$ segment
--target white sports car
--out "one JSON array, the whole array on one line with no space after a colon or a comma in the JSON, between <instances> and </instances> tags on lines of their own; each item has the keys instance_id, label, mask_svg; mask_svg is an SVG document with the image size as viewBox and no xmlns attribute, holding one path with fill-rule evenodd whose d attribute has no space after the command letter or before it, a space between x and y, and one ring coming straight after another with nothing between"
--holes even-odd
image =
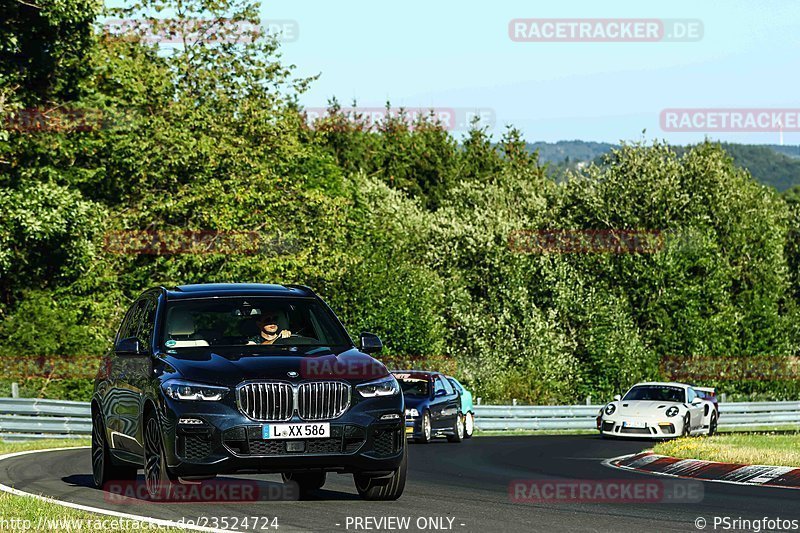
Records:
<instances>
[{"instance_id":1,"label":"white sports car","mask_svg":"<svg viewBox=\"0 0 800 533\"><path fill-rule=\"evenodd\" d=\"M649 382L634 385L623 397L615 396L613 401L600 410L598 428L604 437L642 437L661 438L704 434L713 435L717 428L717 413L713 403L698 396L690 384Z\"/></svg>"}]
</instances>

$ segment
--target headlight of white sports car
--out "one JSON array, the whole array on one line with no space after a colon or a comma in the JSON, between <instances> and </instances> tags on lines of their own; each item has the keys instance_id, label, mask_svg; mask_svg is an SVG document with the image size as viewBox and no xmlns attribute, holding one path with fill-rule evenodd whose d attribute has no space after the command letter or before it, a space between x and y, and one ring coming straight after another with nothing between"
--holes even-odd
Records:
<instances>
[{"instance_id":1,"label":"headlight of white sports car","mask_svg":"<svg viewBox=\"0 0 800 533\"><path fill-rule=\"evenodd\" d=\"M667 417L672 417L676 416L679 412L679 408L676 406L672 406L667 409L665 413Z\"/></svg>"}]
</instances>

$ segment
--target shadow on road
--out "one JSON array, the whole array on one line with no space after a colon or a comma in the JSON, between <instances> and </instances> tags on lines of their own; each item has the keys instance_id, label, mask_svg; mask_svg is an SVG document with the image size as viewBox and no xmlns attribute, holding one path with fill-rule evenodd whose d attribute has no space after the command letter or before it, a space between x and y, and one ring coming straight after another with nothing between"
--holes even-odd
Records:
<instances>
[{"instance_id":1,"label":"shadow on road","mask_svg":"<svg viewBox=\"0 0 800 533\"><path fill-rule=\"evenodd\" d=\"M302 496L296 484L277 482L247 478L219 477L209 480L172 484L165 498L155 499L150 497L143 475L139 475L136 480L110 481L102 490L104 502L115 504L168 503L215 504L252 503L262 501L333 500L337 501L361 500L356 494L332 490L321 489ZM88 474L74 474L62 478L62 481L72 487L84 487L94 489L93 478Z\"/></svg>"}]
</instances>

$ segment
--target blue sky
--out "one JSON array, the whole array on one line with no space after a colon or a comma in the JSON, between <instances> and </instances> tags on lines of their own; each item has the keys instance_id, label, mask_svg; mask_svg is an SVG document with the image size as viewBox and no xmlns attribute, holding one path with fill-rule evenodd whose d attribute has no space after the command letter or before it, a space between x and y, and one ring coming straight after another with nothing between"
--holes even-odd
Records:
<instances>
[{"instance_id":1,"label":"blue sky","mask_svg":"<svg viewBox=\"0 0 800 533\"><path fill-rule=\"evenodd\" d=\"M382 106L387 99L397 106L491 109L497 120L492 132L499 136L507 123L519 127L529 141L575 139L612 142L641 139L643 128L647 139L659 138L682 144L709 138L736 142L778 143L779 133L664 133L659 126L659 112L665 108L800 108L800 30L800 3L793 0L672 1L668 2L563 0L556 2L526 1L460 2L441 0L390 2L351 0L265 0L262 6L262 19L294 19L299 27L299 38L282 46L285 61L296 64L301 75L322 74L301 102L309 107L323 106L332 95L345 104L357 99L360 106ZM653 42L569 43L513 42L508 35L509 20L517 18L639 18L700 19L703 23L703 38L695 42ZM784 144L800 144L800 133L784 133Z\"/></svg>"}]
</instances>

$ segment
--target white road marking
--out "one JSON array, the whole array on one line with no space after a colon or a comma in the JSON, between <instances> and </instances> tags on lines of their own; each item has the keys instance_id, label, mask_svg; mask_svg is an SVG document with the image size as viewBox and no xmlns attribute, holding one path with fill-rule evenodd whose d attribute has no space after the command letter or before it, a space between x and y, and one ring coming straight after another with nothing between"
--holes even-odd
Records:
<instances>
[{"instance_id":1,"label":"white road marking","mask_svg":"<svg viewBox=\"0 0 800 533\"><path fill-rule=\"evenodd\" d=\"M219 533L238 533L233 530L216 529L205 527L182 524L172 521L114 511L106 509L73 503L27 492L16 489L0 482L0 491L6 492L18 496L31 497L39 500L48 502L74 509L121 518L154 524L179 529ZM57 451L84 449L90 448L90 446L82 446L80 447L69 447L17 452L8 454L0 455L0 461L29 454Z\"/></svg>"}]
</instances>

